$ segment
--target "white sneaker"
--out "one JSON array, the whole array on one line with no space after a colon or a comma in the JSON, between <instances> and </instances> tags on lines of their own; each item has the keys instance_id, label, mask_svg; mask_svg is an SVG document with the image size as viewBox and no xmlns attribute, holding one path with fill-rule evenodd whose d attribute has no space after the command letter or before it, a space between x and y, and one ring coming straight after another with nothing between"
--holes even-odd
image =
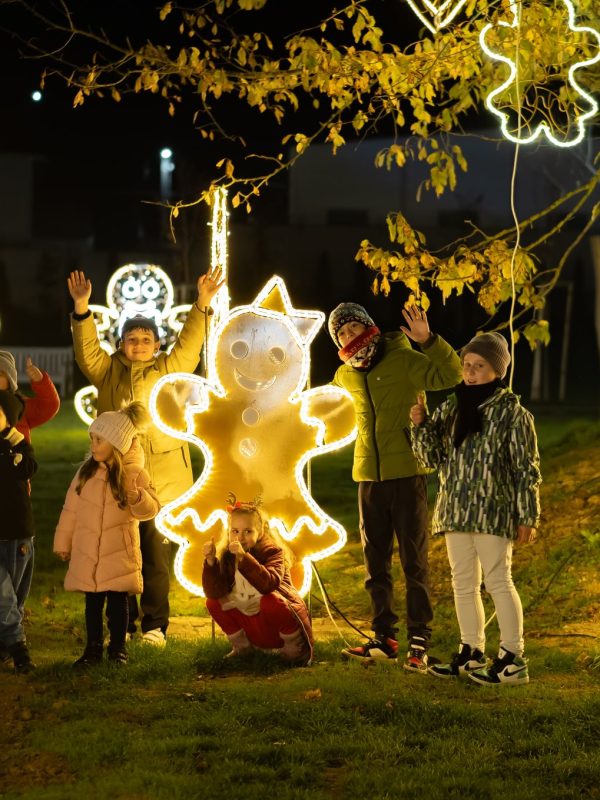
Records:
<instances>
[{"instance_id":1,"label":"white sneaker","mask_svg":"<svg viewBox=\"0 0 600 800\"><path fill-rule=\"evenodd\" d=\"M166 636L161 629L158 628L147 631L142 634L142 642L144 643L151 644L158 647L162 647L166 646Z\"/></svg>"}]
</instances>

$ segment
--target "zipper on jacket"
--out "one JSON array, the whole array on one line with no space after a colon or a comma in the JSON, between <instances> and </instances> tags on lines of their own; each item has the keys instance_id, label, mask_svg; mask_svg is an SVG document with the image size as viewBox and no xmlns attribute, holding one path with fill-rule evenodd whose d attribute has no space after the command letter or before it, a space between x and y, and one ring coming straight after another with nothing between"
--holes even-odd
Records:
<instances>
[{"instance_id":1,"label":"zipper on jacket","mask_svg":"<svg viewBox=\"0 0 600 800\"><path fill-rule=\"evenodd\" d=\"M98 545L96 561L95 565L93 566L92 577L97 591L97 582L96 575L99 562L101 545L102 534L104 523L104 516L106 508L106 498L108 486L108 473L106 473L104 482L103 493L102 508L100 524L100 534L98 538Z\"/></svg>"},{"instance_id":2,"label":"zipper on jacket","mask_svg":"<svg viewBox=\"0 0 600 800\"><path fill-rule=\"evenodd\" d=\"M376 462L377 480L381 482L380 465L380 459L377 442L376 433L376 419L375 406L370 391L368 380L368 373L365 377L365 384L366 392L371 408L373 420L373 445L375 453Z\"/></svg>"}]
</instances>

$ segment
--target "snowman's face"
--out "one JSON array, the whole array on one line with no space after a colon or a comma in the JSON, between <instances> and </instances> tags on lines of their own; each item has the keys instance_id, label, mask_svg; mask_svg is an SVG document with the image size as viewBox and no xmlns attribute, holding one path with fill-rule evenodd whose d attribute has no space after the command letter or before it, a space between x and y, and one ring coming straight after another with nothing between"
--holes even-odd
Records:
<instances>
[{"instance_id":1,"label":"snowman's face","mask_svg":"<svg viewBox=\"0 0 600 800\"><path fill-rule=\"evenodd\" d=\"M164 272L150 265L133 265L121 273L113 284L110 301L113 306L120 312L126 311L126 317L141 315L155 318L157 312L163 316L169 305L170 292L166 282L168 280Z\"/></svg>"},{"instance_id":2,"label":"snowman's face","mask_svg":"<svg viewBox=\"0 0 600 800\"><path fill-rule=\"evenodd\" d=\"M231 318L223 330L217 344L216 359L216 368L221 383L232 399L243 399L248 402L254 401L272 406L285 402L296 389L303 374L303 349L294 333L293 323L283 315L274 317L257 311L243 313Z\"/></svg>"}]
</instances>

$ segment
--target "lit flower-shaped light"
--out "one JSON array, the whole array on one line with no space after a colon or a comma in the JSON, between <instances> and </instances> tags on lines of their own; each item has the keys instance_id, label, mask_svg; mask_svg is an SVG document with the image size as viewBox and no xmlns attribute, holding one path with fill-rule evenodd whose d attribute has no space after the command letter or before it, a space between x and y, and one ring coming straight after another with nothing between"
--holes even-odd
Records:
<instances>
[{"instance_id":1,"label":"lit flower-shaped light","mask_svg":"<svg viewBox=\"0 0 600 800\"><path fill-rule=\"evenodd\" d=\"M531 143L543 133L554 146L570 147L579 143L585 135L585 123L598 112L598 102L578 84L577 73L600 60L600 33L590 26L577 26L572 0L536 0L523 6L513 0L510 4L512 21L485 25L480 34L481 47L488 56L507 65L510 73L505 81L487 96L486 103L490 111L500 119L503 135L512 142Z\"/></svg>"},{"instance_id":2,"label":"lit flower-shaped light","mask_svg":"<svg viewBox=\"0 0 600 800\"><path fill-rule=\"evenodd\" d=\"M296 559L291 573L297 588L306 593L311 579L310 562L322 559L340 549L346 541L346 530L326 513L312 497L305 476L305 466L315 456L351 443L356 434L353 403L348 392L328 385L305 390L310 366L310 344L325 320L321 312L293 309L283 280L273 276L251 305L234 308L215 330L208 372L211 381L194 375L178 373L161 377L151 394L149 406L156 425L167 434L190 442L202 450L204 469L192 489L160 511L155 524L169 538L180 545L174 565L178 579L192 593L200 594L204 543L220 536L227 523L226 498L232 491L238 499L261 497L264 511L272 527L286 540Z\"/></svg>"}]
</instances>

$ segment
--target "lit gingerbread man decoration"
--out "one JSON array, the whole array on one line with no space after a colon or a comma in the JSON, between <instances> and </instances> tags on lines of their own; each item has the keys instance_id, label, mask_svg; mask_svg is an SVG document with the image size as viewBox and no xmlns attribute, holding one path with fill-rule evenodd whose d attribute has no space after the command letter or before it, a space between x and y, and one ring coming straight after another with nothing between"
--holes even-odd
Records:
<instances>
[{"instance_id":1,"label":"lit gingerbread man decoration","mask_svg":"<svg viewBox=\"0 0 600 800\"><path fill-rule=\"evenodd\" d=\"M192 488L178 499L162 509L156 519L157 527L169 538L180 545L174 565L178 579L191 593L200 594L204 542L218 538L227 524L226 499L231 492L239 499L261 497L263 512L294 554L293 579L300 592L307 592L311 579L310 564L339 550L346 543L346 530L322 510L311 496L305 477L305 467L311 458L350 443L356 436L354 409L350 395L339 387L323 386L305 391L310 363L310 344L325 320L321 312L293 309L283 280L273 276L251 305L234 308L213 333L213 344L207 379L180 373L165 376L155 385L149 404L155 423L168 434L191 442L200 448L204 457L204 469Z\"/></svg>"}]
</instances>

